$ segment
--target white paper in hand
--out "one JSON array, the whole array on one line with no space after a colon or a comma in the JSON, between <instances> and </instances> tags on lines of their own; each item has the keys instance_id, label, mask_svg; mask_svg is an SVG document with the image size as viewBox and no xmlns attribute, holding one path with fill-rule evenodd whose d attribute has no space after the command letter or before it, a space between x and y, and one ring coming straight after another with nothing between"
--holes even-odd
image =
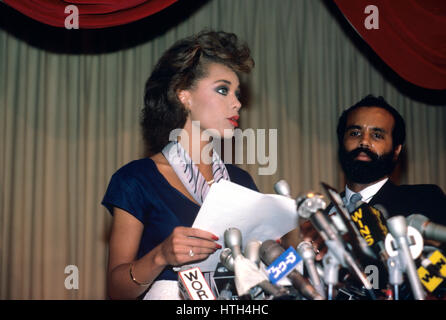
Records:
<instances>
[{"instance_id":1,"label":"white paper in hand","mask_svg":"<svg viewBox=\"0 0 446 320\"><path fill-rule=\"evenodd\" d=\"M255 240L264 241L270 239L274 240L278 239L298 226L298 217L296 211L296 205L294 200L278 195L260 193L234 183L222 179L219 183L213 184L196 218L192 227L208 231L215 234L219 237L218 243L224 248L224 231L230 227L238 228L241 232L243 241L242 251L250 240ZM217 250L204 261L192 265L199 266L203 272L214 271L219 260L221 250Z\"/></svg>"}]
</instances>

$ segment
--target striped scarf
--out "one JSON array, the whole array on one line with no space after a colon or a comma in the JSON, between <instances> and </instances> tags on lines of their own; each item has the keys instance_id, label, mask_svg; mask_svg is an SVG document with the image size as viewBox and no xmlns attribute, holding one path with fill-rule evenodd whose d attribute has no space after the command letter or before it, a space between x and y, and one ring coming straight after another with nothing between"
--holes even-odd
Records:
<instances>
[{"instance_id":1,"label":"striped scarf","mask_svg":"<svg viewBox=\"0 0 446 320\"><path fill-rule=\"evenodd\" d=\"M180 143L174 141L169 143L163 148L162 153L168 161L183 184L198 204L202 204L209 190L212 183L208 183L200 172L197 165L194 164L188 154L181 145ZM225 166L215 149L213 149L212 156L212 163L213 179L214 183L218 183L221 179L230 180L229 175Z\"/></svg>"}]
</instances>

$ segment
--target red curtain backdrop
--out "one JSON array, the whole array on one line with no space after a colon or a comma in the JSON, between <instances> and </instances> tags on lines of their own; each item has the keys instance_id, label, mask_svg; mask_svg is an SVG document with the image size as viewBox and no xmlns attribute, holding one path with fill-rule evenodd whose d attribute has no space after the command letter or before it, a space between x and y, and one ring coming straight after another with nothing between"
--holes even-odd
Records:
<instances>
[{"instance_id":1,"label":"red curtain backdrop","mask_svg":"<svg viewBox=\"0 0 446 320\"><path fill-rule=\"evenodd\" d=\"M70 5L74 5L78 8L79 14L79 28L84 29L105 28L129 23L146 17L162 10L178 0L4 0L4 3L26 15L33 19L45 24L57 27L65 28L65 20L71 13L65 13L65 8Z\"/></svg>"},{"instance_id":2,"label":"red curtain backdrop","mask_svg":"<svg viewBox=\"0 0 446 320\"><path fill-rule=\"evenodd\" d=\"M404 79L416 85L424 88L442 90L446 89L446 0L333 0L349 22L361 36L380 57L388 65ZM377 6L379 13L379 29L366 30L365 21L370 14L365 13L365 8L369 5Z\"/></svg>"}]
</instances>

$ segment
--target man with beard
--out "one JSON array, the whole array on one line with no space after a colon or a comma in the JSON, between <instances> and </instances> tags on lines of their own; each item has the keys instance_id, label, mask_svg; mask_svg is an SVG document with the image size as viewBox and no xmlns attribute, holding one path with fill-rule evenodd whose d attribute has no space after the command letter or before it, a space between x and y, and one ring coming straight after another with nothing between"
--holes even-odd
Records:
<instances>
[{"instance_id":1,"label":"man with beard","mask_svg":"<svg viewBox=\"0 0 446 320\"><path fill-rule=\"evenodd\" d=\"M346 177L346 186L343 200L347 207L354 208L356 202L360 200L371 205L380 204L386 208L390 216L399 215L407 216L416 213L426 216L433 222L446 225L446 197L442 190L436 185L402 185L398 186L391 182L389 178L397 163L405 140L405 123L400 114L381 97L377 98L369 95L342 113L337 126L337 134L339 146L339 160ZM330 208L332 214L335 208Z\"/></svg>"},{"instance_id":2,"label":"man with beard","mask_svg":"<svg viewBox=\"0 0 446 320\"><path fill-rule=\"evenodd\" d=\"M338 153L340 164L346 176L345 192L341 193L342 199L349 210L353 210L360 200L374 206L378 204L384 206L390 216L399 215L408 216L415 213L424 215L432 221L439 224L446 225L446 197L442 190L436 185L402 185L398 186L391 182L389 178L397 164L405 139L405 123L400 114L381 97L377 98L372 95L369 95L342 113L337 125ZM313 240L316 244L321 242L314 229L308 221L302 221L300 228L300 238L306 240ZM336 213L335 207L330 203L326 211L335 221L341 219ZM323 253L322 249L317 259L321 259Z\"/></svg>"},{"instance_id":3,"label":"man with beard","mask_svg":"<svg viewBox=\"0 0 446 320\"><path fill-rule=\"evenodd\" d=\"M400 215L407 216L415 213L424 215L430 220L439 224L446 225L446 196L437 185L394 185L389 178L395 168L405 141L405 123L400 114L381 97L376 97L369 95L348 109L344 111L338 121L337 132L339 146L338 153L340 163L346 177L345 192L341 193L342 199L348 210L353 211L360 201L365 202L372 206L379 204L383 206L390 216ZM317 254L316 259L320 261L327 251L324 242L309 221L302 221L300 225L300 238L312 242ZM344 278L345 292L356 292L356 297L367 297L364 292L358 295L360 285L351 277ZM388 281L387 272L379 272L379 288L376 292L378 297L382 298ZM401 290L401 299L413 299L409 287L405 283ZM326 210L334 221L342 221L331 203ZM363 256L365 265L369 263L374 264L373 260ZM346 234L343 239L350 236Z\"/></svg>"}]
</instances>

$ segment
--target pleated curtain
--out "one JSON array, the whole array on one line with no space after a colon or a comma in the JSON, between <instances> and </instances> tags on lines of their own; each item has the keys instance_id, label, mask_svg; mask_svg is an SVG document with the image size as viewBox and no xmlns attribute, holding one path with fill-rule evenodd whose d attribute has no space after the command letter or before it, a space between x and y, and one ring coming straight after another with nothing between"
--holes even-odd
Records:
<instances>
[{"instance_id":1,"label":"pleated curtain","mask_svg":"<svg viewBox=\"0 0 446 320\"><path fill-rule=\"evenodd\" d=\"M249 171L262 192L273 193L273 184L282 178L289 182L293 196L310 191L322 191L321 180L341 190L345 181L337 159L336 124L341 111L368 94L381 95L404 116L407 127L407 161L398 183L435 183L446 191L446 109L444 105L424 102L409 97L385 77L355 45L323 1L305 0L212 0L205 3L187 18L145 42L119 50L94 54L58 53L41 48L24 41L4 30L0 30L0 299L106 299L107 242L112 217L100 203L112 174L121 166L144 155L139 123L144 84L154 65L164 51L177 40L206 28L234 32L250 46L256 65L252 73L243 80L247 102L241 111L240 129L264 129L267 137L271 130L277 130L277 141L267 141L266 152L271 149L269 144L277 142L277 154L266 154L270 163L277 162L275 173L261 176L258 169L267 165L245 163L240 166ZM78 290L66 288L66 266L76 266L79 272Z\"/></svg>"}]
</instances>

